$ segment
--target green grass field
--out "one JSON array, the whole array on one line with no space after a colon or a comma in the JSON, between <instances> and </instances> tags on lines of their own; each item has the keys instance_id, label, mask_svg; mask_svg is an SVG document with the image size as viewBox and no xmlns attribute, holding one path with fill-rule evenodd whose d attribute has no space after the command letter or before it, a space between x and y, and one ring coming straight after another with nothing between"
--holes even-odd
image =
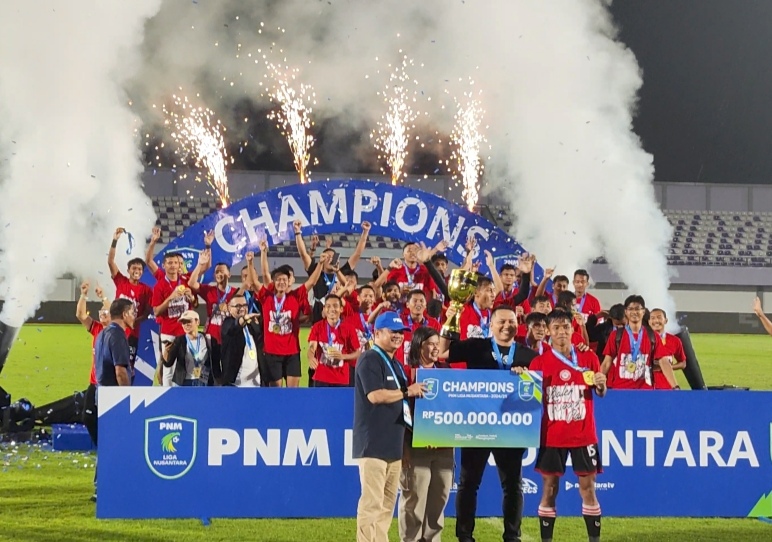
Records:
<instances>
[{"instance_id":1,"label":"green grass field","mask_svg":"<svg viewBox=\"0 0 772 542\"><path fill-rule=\"evenodd\" d=\"M154 541L183 540L229 541L252 540L283 542L338 542L354 540L355 521L351 519L301 520L213 520L208 527L195 520L100 521L94 518L94 505L89 502L92 489L94 455L90 454L58 453L34 446L3 443L0 447L2 463L0 475L0 541L76 541L117 540ZM0 384L15 398L26 397L39 406L86 387L91 360L90 336L78 326L26 325L0 377ZM650 519L604 518L603 539L609 541L669 542L674 541L755 541L772 540L772 526L753 519ZM762 336L694 335L693 340L708 385L731 384L759 389L772 389L772 373L769 369L772 337ZM556 525L555 540L566 541L586 540L584 524L580 518L560 518ZM501 540L502 524L499 518L484 518L477 521L476 538L481 542ZM524 541L539 541L538 525L533 518L524 520ZM454 520L450 518L446 521L445 540L454 540ZM395 520L389 540L398 541ZM162 499L163 495L148 495L148 499Z\"/></svg>"}]
</instances>

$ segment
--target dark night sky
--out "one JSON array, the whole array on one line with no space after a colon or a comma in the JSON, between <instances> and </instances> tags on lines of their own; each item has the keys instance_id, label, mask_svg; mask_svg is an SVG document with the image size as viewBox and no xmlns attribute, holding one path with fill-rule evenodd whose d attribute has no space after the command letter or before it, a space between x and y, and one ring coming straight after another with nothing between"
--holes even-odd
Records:
<instances>
[{"instance_id":1,"label":"dark night sky","mask_svg":"<svg viewBox=\"0 0 772 542\"><path fill-rule=\"evenodd\" d=\"M620 39L634 52L643 70L644 80L635 130L641 137L647 151L654 155L657 181L741 183L772 183L772 0L616 0L612 6L614 17L621 29Z\"/></svg>"}]
</instances>

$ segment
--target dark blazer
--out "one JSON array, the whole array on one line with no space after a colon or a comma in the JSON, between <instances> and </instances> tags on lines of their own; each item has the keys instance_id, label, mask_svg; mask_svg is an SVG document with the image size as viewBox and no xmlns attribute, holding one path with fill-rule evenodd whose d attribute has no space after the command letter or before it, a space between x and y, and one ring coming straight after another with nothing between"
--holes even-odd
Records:
<instances>
[{"instance_id":1,"label":"dark blazer","mask_svg":"<svg viewBox=\"0 0 772 542\"><path fill-rule=\"evenodd\" d=\"M243 328L234 317L229 316L224 319L221 328L221 356L223 376L222 381L223 385L233 385L240 370L246 345L246 341L243 332ZM258 361L261 356L263 334L261 325L258 323L250 323L244 326L248 328L258 350Z\"/></svg>"},{"instance_id":2,"label":"dark blazer","mask_svg":"<svg viewBox=\"0 0 772 542\"><path fill-rule=\"evenodd\" d=\"M181 387L186 377L186 357L187 349L186 334L175 338L172 344L169 354L168 359L163 362L166 367L175 366L173 382ZM214 385L214 380L215 376L212 370L213 366L212 359L212 346L210 338L206 335L202 335L206 343L207 353L204 364L209 373L207 385Z\"/></svg>"}]
</instances>

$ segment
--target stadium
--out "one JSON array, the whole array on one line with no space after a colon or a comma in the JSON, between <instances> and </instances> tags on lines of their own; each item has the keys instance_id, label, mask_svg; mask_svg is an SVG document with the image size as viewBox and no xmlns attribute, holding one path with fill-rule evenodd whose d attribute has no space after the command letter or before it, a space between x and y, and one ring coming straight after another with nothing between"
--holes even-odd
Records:
<instances>
[{"instance_id":1,"label":"stadium","mask_svg":"<svg viewBox=\"0 0 772 542\"><path fill-rule=\"evenodd\" d=\"M169 0L144 0L136 5L0 6L0 540L769 540L772 536L772 377L767 369L772 325L763 310L772 305L772 171L751 144L744 153L710 131L727 123L666 125L674 109L659 110L647 89L660 89L662 79L644 30L662 15L677 20L701 10L697 5L660 11L567 1L555 8L497 2L488 9L441 6L433 1L399 16L396 3L304 5L301 1L174 5ZM407 512L420 449L446 459L440 511ZM373 461L388 462L395 469L394 503L381 493L383 511L370 532L363 508ZM473 72L464 51L479 59L504 39L512 51L498 60L520 67L529 83L483 59ZM555 422L591 427L581 445L551 444ZM399 426L399 460L361 452ZM461 21L492 36L458 38L458 45L440 38ZM383 388L373 387L361 367L371 359L384 371ZM374 425L383 403L398 407L398 422ZM517 86L515 101L530 100L532 107L511 104L496 84ZM32 59L21 65L8 46L21 42ZM670 132L691 133L691 148L673 145ZM355 35L358 47L341 46L337 25ZM566 450L557 475L545 450ZM382 19L393 23L397 36L376 38ZM486 453L475 482L470 450ZM519 19L512 29L497 27L489 16ZM388 337L404 333L405 341L385 356ZM432 365L422 343L436 337ZM114 79L119 56L128 73Z\"/></svg>"}]
</instances>

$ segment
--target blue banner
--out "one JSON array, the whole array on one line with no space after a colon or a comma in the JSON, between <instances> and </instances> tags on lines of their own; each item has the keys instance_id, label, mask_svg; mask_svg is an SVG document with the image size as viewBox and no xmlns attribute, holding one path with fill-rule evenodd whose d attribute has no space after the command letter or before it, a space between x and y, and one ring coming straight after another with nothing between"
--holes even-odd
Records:
<instances>
[{"instance_id":1,"label":"blue banner","mask_svg":"<svg viewBox=\"0 0 772 542\"><path fill-rule=\"evenodd\" d=\"M488 274L483 251L490 250L498 267L505 263L517 264L518 256L525 251L510 235L481 216L431 193L406 186L359 180L341 180L290 185L252 195L210 215L190 227L172 241L154 258L160 266L165 252L173 251L181 254L188 270L195 266L200 252L204 249L204 232L215 231L215 240L212 246L212 263L223 262L232 266L241 262L249 250L259 254L259 242L265 238L270 246L294 240L293 221L301 220L303 236L315 234L343 234L359 236L363 221L371 222L370 238L374 240L379 237L415 242L423 242L431 248L444 239L449 245L445 254L455 265L461 265L466 254L465 244L468 237L473 236L477 243L473 257L481 263L480 272ZM153 321L143 323L138 351L138 361L135 385L151 385L158 352L157 327ZM214 271L212 267L201 280L202 284L212 282ZM142 280L152 286L156 280L147 271ZM537 281L541 280L542 270L537 266L535 273ZM367 255L380 255L376 250Z\"/></svg>"},{"instance_id":2,"label":"blue banner","mask_svg":"<svg viewBox=\"0 0 772 542\"><path fill-rule=\"evenodd\" d=\"M427 385L423 400L416 400L415 407L413 445L417 447L477 447L526 448L539 447L542 409L541 372L532 372L519 375L506 371L474 370L418 369L416 380Z\"/></svg>"},{"instance_id":3,"label":"blue banner","mask_svg":"<svg viewBox=\"0 0 772 542\"><path fill-rule=\"evenodd\" d=\"M360 489L356 462L352 458L353 389L267 389L138 387L140 388L99 388L98 518L302 517L354 517ZM595 484L605 516L656 516L715 517L772 516L772 392L625 392L611 390L606 398L595 400L603 471ZM479 493L478 516L501 516L501 490L495 467L488 466ZM541 478L533 469L537 450L526 451L523 476L526 515L535 516L541 490ZM561 480L558 507L562 516L582 514L577 478L570 473ZM446 511L454 516L455 486Z\"/></svg>"}]
</instances>

